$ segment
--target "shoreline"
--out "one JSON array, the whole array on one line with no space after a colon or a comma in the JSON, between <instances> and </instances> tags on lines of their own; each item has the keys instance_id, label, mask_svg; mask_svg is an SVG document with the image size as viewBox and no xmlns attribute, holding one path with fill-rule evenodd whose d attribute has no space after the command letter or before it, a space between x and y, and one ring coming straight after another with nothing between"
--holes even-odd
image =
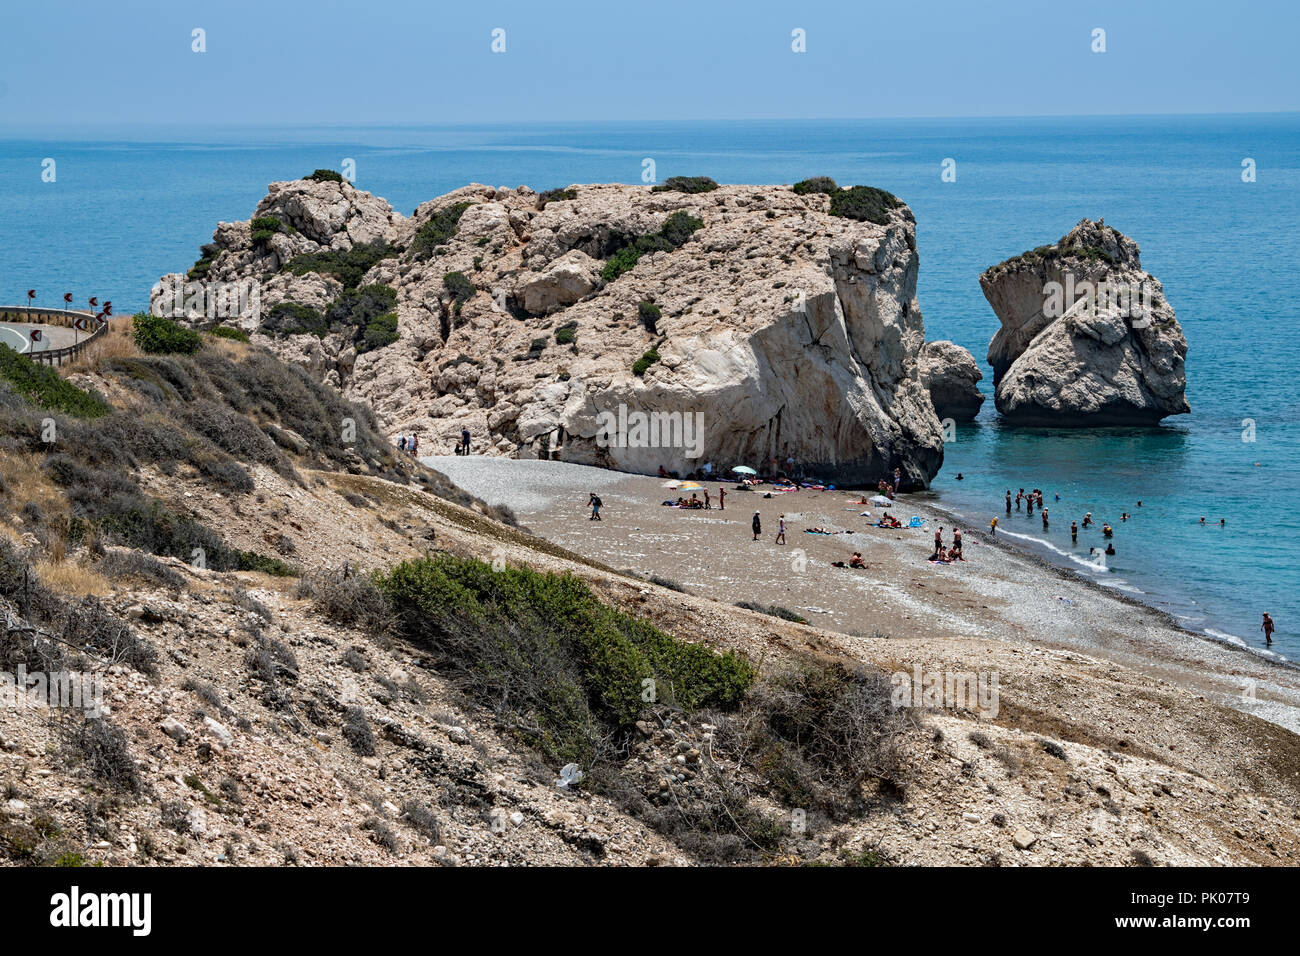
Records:
<instances>
[{"instance_id":1,"label":"shoreline","mask_svg":"<svg viewBox=\"0 0 1300 956\"><path fill-rule=\"evenodd\" d=\"M1231 640L1191 629L1181 622L1176 615L1117 587L1109 586L1062 563L1058 563L1028 548L1006 542L1004 538L990 535L988 531L973 527L962 534L1005 549L1031 563L1050 570L1076 583L1092 589L1122 603L1126 603L1162 618L1166 626L1190 637L1239 653L1250 655L1253 660L1300 673L1300 661L1295 661L1264 649L1257 650L1241 638L1231 635ZM954 522L964 522L968 520L935 501L925 501L924 507Z\"/></svg>"},{"instance_id":2,"label":"shoreline","mask_svg":"<svg viewBox=\"0 0 1300 956\"><path fill-rule=\"evenodd\" d=\"M1185 628L1170 613L975 528L964 530L966 559L960 566L935 566L925 562L934 525L968 527L936 501L902 498L892 512L904 520L913 513L926 520L923 529L861 527L881 510L847 502L860 492L803 490L762 498L763 491L732 491L733 483L706 482L715 497L718 485L727 489L727 510L678 510L659 504L668 494L661 479L563 462L486 457L433 456L421 460L490 504L508 504L535 534L607 566L626 569L642 579L661 578L692 594L732 605L743 600L793 609L813 626L842 635L854 653L873 659L880 654L879 636L902 648L952 661L982 660L1018 670L1022 645L1112 663L1300 733L1300 667ZM604 498L603 522L589 523L585 506L589 490ZM869 565L863 572L832 567L856 548ZM777 515L787 514L789 549L773 544ZM763 540L754 543L747 524L754 508L762 512ZM831 536L802 533L807 526L843 528ZM805 556L804 567L790 568L795 555Z\"/></svg>"}]
</instances>

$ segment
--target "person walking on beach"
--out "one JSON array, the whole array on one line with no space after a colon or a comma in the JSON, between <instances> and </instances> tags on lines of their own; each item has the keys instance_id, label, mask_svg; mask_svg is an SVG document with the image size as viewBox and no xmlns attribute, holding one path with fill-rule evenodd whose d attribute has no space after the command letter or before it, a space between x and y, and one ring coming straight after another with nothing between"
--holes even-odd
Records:
<instances>
[{"instance_id":1,"label":"person walking on beach","mask_svg":"<svg viewBox=\"0 0 1300 956\"><path fill-rule=\"evenodd\" d=\"M996 536L996 532L998 523L998 519L996 516L991 519L990 530L991 535Z\"/></svg>"},{"instance_id":2,"label":"person walking on beach","mask_svg":"<svg viewBox=\"0 0 1300 956\"><path fill-rule=\"evenodd\" d=\"M1274 622L1269 613L1264 612L1261 628L1264 631L1266 640L1266 646L1271 646L1272 642L1272 634L1275 627Z\"/></svg>"},{"instance_id":3,"label":"person walking on beach","mask_svg":"<svg viewBox=\"0 0 1300 956\"><path fill-rule=\"evenodd\" d=\"M470 447L471 443L470 438L470 433L467 427L462 429L461 438L463 450L459 453L466 456L470 455Z\"/></svg>"},{"instance_id":4,"label":"person walking on beach","mask_svg":"<svg viewBox=\"0 0 1300 956\"><path fill-rule=\"evenodd\" d=\"M398 445L401 452L405 453L407 445L407 440L405 435L400 435ZM1202 525L1204 522L1204 518L1202 518Z\"/></svg>"},{"instance_id":5,"label":"person walking on beach","mask_svg":"<svg viewBox=\"0 0 1300 956\"><path fill-rule=\"evenodd\" d=\"M711 509L712 507L711 499L710 494L707 488L704 491L704 509Z\"/></svg>"},{"instance_id":6,"label":"person walking on beach","mask_svg":"<svg viewBox=\"0 0 1300 956\"><path fill-rule=\"evenodd\" d=\"M593 493L589 493L589 506L592 510L589 520L593 520L598 521L602 520L600 514L600 509L603 503L600 498Z\"/></svg>"},{"instance_id":7,"label":"person walking on beach","mask_svg":"<svg viewBox=\"0 0 1300 956\"><path fill-rule=\"evenodd\" d=\"M725 497L726 495L725 488L719 488L719 510L725 510Z\"/></svg>"},{"instance_id":8,"label":"person walking on beach","mask_svg":"<svg viewBox=\"0 0 1300 956\"><path fill-rule=\"evenodd\" d=\"M934 550L937 555L942 546L942 537L943 527L939 526L936 530L934 536Z\"/></svg>"},{"instance_id":9,"label":"person walking on beach","mask_svg":"<svg viewBox=\"0 0 1300 956\"><path fill-rule=\"evenodd\" d=\"M1010 515L1012 510L1012 498L1011 493L1009 489L1007 489L1006 494L1006 511L1007 515Z\"/></svg>"},{"instance_id":10,"label":"person walking on beach","mask_svg":"<svg viewBox=\"0 0 1300 956\"><path fill-rule=\"evenodd\" d=\"M758 541L761 535L761 519L759 511L755 511L752 519L752 523L753 540Z\"/></svg>"},{"instance_id":11,"label":"person walking on beach","mask_svg":"<svg viewBox=\"0 0 1300 956\"><path fill-rule=\"evenodd\" d=\"M953 545L950 554L960 556L962 551L962 534L960 530L955 528L953 532Z\"/></svg>"},{"instance_id":12,"label":"person walking on beach","mask_svg":"<svg viewBox=\"0 0 1300 956\"><path fill-rule=\"evenodd\" d=\"M785 514L780 514L778 521L778 532L775 541L776 544L785 545L786 541Z\"/></svg>"}]
</instances>

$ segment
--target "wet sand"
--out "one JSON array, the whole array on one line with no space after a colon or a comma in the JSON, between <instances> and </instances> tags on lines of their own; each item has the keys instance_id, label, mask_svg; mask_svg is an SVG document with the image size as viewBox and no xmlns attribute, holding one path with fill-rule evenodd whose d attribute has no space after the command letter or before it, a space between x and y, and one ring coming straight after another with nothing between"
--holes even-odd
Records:
<instances>
[{"instance_id":1,"label":"wet sand","mask_svg":"<svg viewBox=\"0 0 1300 956\"><path fill-rule=\"evenodd\" d=\"M1021 654L1026 647L1084 654L1102 668L1110 662L1300 732L1300 669L1185 631L1164 613L989 537L987 530L962 526L966 561L948 566L929 563L935 526L943 525L945 544L950 543L954 517L928 503L902 495L891 513L905 523L914 515L924 519L924 527L889 530L872 527L883 509L858 503L858 492L804 490L764 497L770 486L739 492L732 483L704 482L714 502L713 510L684 510L661 506L661 501L691 494L663 488L664 480L560 462L445 456L422 459L486 502L509 505L532 532L609 566L667 579L695 594L732 604L743 601L788 608L817 626L868 643L871 657L880 658L880 641L891 641L889 654L930 653L962 658ZM602 522L589 521L586 501L592 490L603 499ZM863 553L866 570L832 567L856 551ZM787 544L775 545L778 516L786 514ZM758 510L764 534L754 542L749 523ZM804 531L814 525L846 533L818 536ZM725 511L716 508L720 489L727 489Z\"/></svg>"}]
</instances>

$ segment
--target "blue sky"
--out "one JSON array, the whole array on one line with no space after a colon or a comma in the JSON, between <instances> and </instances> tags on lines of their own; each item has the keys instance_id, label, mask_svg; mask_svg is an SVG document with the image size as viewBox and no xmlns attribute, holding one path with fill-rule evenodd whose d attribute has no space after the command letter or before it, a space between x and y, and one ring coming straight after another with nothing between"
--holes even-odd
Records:
<instances>
[{"instance_id":1,"label":"blue sky","mask_svg":"<svg viewBox=\"0 0 1300 956\"><path fill-rule=\"evenodd\" d=\"M1296 110L1300 84L1300 3L1288 0L1212 3L1195 0L1133 0L1079 4L1054 0L773 2L769 0L449 2L442 0L256 0L37 0L6 0L0 7L0 131L38 124L413 124L560 121L1194 113ZM206 53L191 51L193 28L206 30ZM807 52L792 53L791 31L805 30ZM1091 51L1093 29L1106 30L1106 53ZM493 29L505 29L505 53L491 52Z\"/></svg>"}]
</instances>

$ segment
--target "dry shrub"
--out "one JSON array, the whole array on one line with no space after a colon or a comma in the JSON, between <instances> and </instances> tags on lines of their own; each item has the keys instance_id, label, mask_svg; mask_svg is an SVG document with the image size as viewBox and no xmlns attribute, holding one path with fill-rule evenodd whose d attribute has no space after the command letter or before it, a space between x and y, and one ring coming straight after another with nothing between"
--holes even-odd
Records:
<instances>
[{"instance_id":1,"label":"dry shrub","mask_svg":"<svg viewBox=\"0 0 1300 956\"><path fill-rule=\"evenodd\" d=\"M100 574L76 561L38 561L35 566L35 573L43 584L62 594L78 597L91 596L102 597L112 593L113 588L109 581Z\"/></svg>"}]
</instances>

